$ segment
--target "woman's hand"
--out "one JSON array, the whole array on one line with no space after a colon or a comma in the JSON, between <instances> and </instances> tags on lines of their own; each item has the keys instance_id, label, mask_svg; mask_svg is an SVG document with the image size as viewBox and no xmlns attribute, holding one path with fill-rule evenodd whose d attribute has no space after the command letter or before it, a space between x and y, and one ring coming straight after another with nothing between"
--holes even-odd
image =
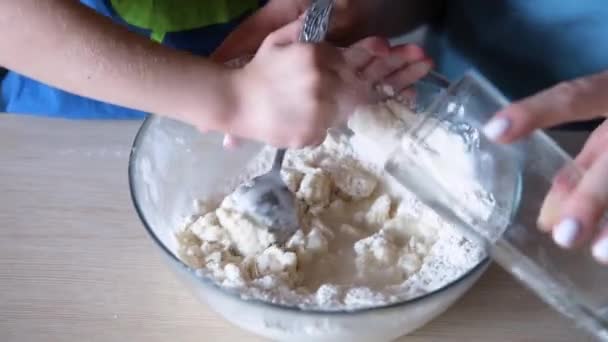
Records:
<instances>
[{"instance_id":1,"label":"woman's hand","mask_svg":"<svg viewBox=\"0 0 608 342\"><path fill-rule=\"evenodd\" d=\"M425 54L422 48L414 44L402 44L391 47L387 39L376 37L372 37L361 40L343 51L346 60L349 65L354 68L361 79L372 90L376 84L380 84L389 85L396 92L401 92L430 72L433 67L433 62ZM370 100L374 99L373 95Z\"/></svg>"},{"instance_id":2,"label":"woman's hand","mask_svg":"<svg viewBox=\"0 0 608 342\"><path fill-rule=\"evenodd\" d=\"M554 241L563 248L573 248L581 245L589 240L593 241L592 254L599 261L608 265L608 227L602 219L608 208L608 120L595 130L575 160L575 165L582 173L574 172L570 169L565 169L556 178L543 206L539 219L539 225L542 229L552 233ZM489 138L502 143L510 143L531 133L536 129L548 127L567 122L588 120L608 116L608 71L563 83L509 106L497 114L484 128L484 132Z\"/></svg>"}]
</instances>

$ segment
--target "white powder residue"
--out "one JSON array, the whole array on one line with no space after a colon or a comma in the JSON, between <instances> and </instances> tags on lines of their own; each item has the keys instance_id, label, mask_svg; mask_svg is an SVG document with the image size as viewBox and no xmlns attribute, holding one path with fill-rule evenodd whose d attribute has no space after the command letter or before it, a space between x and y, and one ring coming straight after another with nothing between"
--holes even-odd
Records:
<instances>
[{"instance_id":1,"label":"white powder residue","mask_svg":"<svg viewBox=\"0 0 608 342\"><path fill-rule=\"evenodd\" d=\"M224 200L217 206L203 198L197 218L178 231L179 253L183 261L197 270L201 276L208 276L222 286L239 291L243 297L309 309L333 311L376 307L411 299L438 289L457 279L479 263L485 256L483 248L464 238L457 228L446 222L418 201L414 195L397 185L383 170L383 163L393 148L399 144L399 131L413 122L413 114L404 107L391 100L384 103L362 109L353 116L349 125L356 134L352 137L331 134L320 147L288 152L283 173L284 180L297 199L301 227L284 246L278 246L273 235L235 208L230 192L241 182L266 172L271 165L275 150L268 148L263 150L239 179L228 182ZM444 139L443 143L455 144L458 140ZM466 159L458 160L462 167L468 167Z\"/></svg>"}]
</instances>

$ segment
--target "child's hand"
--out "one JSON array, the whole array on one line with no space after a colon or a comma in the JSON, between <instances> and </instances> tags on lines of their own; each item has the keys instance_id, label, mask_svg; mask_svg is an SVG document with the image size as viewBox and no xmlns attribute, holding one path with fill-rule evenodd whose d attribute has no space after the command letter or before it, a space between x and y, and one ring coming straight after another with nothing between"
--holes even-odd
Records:
<instances>
[{"instance_id":1,"label":"child's hand","mask_svg":"<svg viewBox=\"0 0 608 342\"><path fill-rule=\"evenodd\" d=\"M347 63L342 52L338 49L326 44L305 44L297 43L301 22L297 21L268 36L251 62L242 69L233 72L236 105L235 112L228 121L226 130L230 135L263 141L277 147L297 148L322 142L329 127L343 120L366 95L366 85L356 75L357 70Z\"/></svg>"}]
</instances>

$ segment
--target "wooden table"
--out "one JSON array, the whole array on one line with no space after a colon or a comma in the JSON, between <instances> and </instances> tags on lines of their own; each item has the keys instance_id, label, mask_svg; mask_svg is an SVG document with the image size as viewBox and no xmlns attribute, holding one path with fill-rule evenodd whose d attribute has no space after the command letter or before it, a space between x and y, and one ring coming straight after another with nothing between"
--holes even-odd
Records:
<instances>
[{"instance_id":1,"label":"wooden table","mask_svg":"<svg viewBox=\"0 0 608 342\"><path fill-rule=\"evenodd\" d=\"M257 337L231 326L198 301L175 280L145 232L132 207L127 184L127 163L132 141L140 122L79 122L0 115L0 342L53 341L262 341ZM403 341L572 341L585 338L570 322L560 317L494 265L473 289L446 313ZM573 152L584 139L584 135L571 133L559 136Z\"/></svg>"}]
</instances>

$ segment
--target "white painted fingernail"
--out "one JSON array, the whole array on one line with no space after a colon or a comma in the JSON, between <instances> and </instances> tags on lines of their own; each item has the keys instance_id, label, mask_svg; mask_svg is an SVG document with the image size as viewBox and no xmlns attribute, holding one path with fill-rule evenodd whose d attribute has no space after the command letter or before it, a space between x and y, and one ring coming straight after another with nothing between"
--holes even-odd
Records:
<instances>
[{"instance_id":1,"label":"white painted fingernail","mask_svg":"<svg viewBox=\"0 0 608 342\"><path fill-rule=\"evenodd\" d=\"M493 141L497 140L506 133L510 126L510 121L506 118L502 117L498 117L491 120L484 126L482 130L484 135L489 139Z\"/></svg>"},{"instance_id":2,"label":"white painted fingernail","mask_svg":"<svg viewBox=\"0 0 608 342\"><path fill-rule=\"evenodd\" d=\"M573 247L575 241L578 235L580 228L580 224L574 219L568 218L561 221L558 225L554 227L553 234L553 240L560 246L564 248L569 248Z\"/></svg>"},{"instance_id":3,"label":"white painted fingernail","mask_svg":"<svg viewBox=\"0 0 608 342\"><path fill-rule=\"evenodd\" d=\"M596 243L595 243L592 249L592 254L597 261L604 263L608 263L608 237L605 237L601 239Z\"/></svg>"}]
</instances>

